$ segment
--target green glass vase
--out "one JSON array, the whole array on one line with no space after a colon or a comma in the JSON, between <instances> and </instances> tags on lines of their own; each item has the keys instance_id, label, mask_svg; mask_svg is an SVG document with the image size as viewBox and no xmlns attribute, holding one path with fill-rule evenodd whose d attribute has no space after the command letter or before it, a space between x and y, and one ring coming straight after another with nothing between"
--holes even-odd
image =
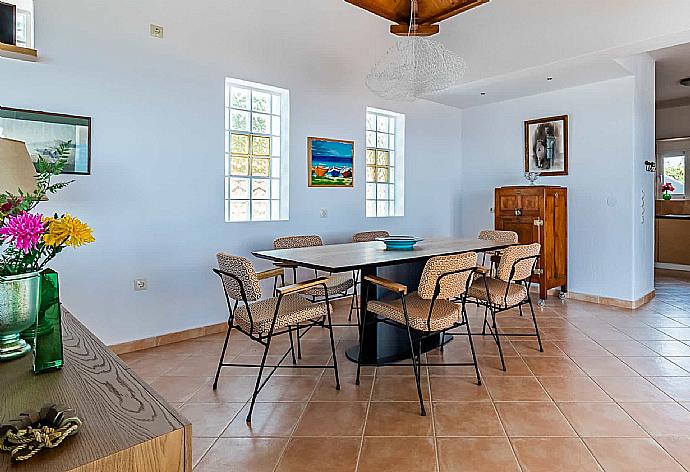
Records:
<instances>
[{"instance_id":1,"label":"green glass vase","mask_svg":"<svg viewBox=\"0 0 690 472\"><path fill-rule=\"evenodd\" d=\"M662 198L667 201L672 199L672 195L671 194L666 192L667 193L663 193Z\"/></svg>"}]
</instances>

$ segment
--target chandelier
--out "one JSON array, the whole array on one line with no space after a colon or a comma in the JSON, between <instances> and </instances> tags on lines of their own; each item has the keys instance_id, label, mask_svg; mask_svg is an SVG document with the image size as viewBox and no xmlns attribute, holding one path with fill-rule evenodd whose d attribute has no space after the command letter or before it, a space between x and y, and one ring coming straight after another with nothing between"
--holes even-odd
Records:
<instances>
[{"instance_id":1,"label":"chandelier","mask_svg":"<svg viewBox=\"0 0 690 472\"><path fill-rule=\"evenodd\" d=\"M396 42L373 67L366 79L366 85L375 94L388 100L413 101L427 94L444 90L456 84L463 78L466 68L464 59L437 41L415 35L416 30L417 0L412 0L412 6L411 17L408 35L400 38Z\"/></svg>"}]
</instances>

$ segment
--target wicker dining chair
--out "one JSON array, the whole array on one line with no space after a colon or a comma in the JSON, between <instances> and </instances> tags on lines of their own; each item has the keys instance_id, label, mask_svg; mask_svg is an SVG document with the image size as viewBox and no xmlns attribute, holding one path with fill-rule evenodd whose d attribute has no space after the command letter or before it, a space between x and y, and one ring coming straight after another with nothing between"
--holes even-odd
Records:
<instances>
[{"instance_id":1,"label":"wicker dining chair","mask_svg":"<svg viewBox=\"0 0 690 472\"><path fill-rule=\"evenodd\" d=\"M352 312L357 313L358 321L358 325L360 324L359 315L360 308L359 301L359 291L358 287L361 287L360 272L361 271L357 270L353 272L353 279L355 283L353 293L350 312L348 319L351 323L352 317ZM389 232L382 230L377 230L375 231L370 231L360 232L353 234L352 239L353 243L371 242L376 240L376 238L386 237L390 236Z\"/></svg>"},{"instance_id":2,"label":"wicker dining chair","mask_svg":"<svg viewBox=\"0 0 690 472\"><path fill-rule=\"evenodd\" d=\"M274 276L277 269L257 273L249 260L241 257L218 252L217 257L219 268L212 270L221 278L229 310L228 327L212 389L217 389L219 377L222 367L248 367L259 368L246 421L250 422L257 396L278 368L333 368L335 375L336 389L340 389L337 361L326 277L320 277L313 280L277 288L277 296L263 300L259 281ZM314 326L320 326L329 330L333 365L281 365L285 358L291 353L294 361L294 346L291 332L299 325L307 330ZM224 361L232 328L238 331L265 347L260 364L240 364ZM286 333L290 335L290 348L275 365L266 365L267 356L273 338ZM325 301L313 304L300 295L316 288L322 287L325 297ZM262 381L265 367L273 368Z\"/></svg>"},{"instance_id":3,"label":"wicker dining chair","mask_svg":"<svg viewBox=\"0 0 690 472\"><path fill-rule=\"evenodd\" d=\"M375 315L372 320L363 320L361 344L365 344L366 327L375 323L385 323L407 329L412 361L413 366L422 417L426 414L421 388L420 373L421 366L474 366L478 385L482 384L466 309L466 295L476 270L477 254L473 251L464 254L432 257L427 262L423 270L417 291L409 293L407 286L374 276L365 276L363 282L378 286L398 294L400 298L390 301L367 301L367 310ZM432 336L450 334L468 336L473 363L422 363L421 354L423 341ZM359 354L356 383L359 384L362 361L360 348ZM465 326L465 332L454 332L450 330ZM451 299L459 299L460 303L453 303ZM367 287L362 287L368 293Z\"/></svg>"},{"instance_id":4,"label":"wicker dining chair","mask_svg":"<svg viewBox=\"0 0 690 472\"><path fill-rule=\"evenodd\" d=\"M484 268L479 269L481 276L475 279L468 291L468 296L481 306L485 306L485 313L482 334L486 334L486 327L494 338L498 348L503 371L506 370L500 339L504 336L536 336L540 352L544 352L530 294L531 278L540 257L541 244L535 243L528 245L521 245L511 246L502 251L500 262L497 267L495 277L491 277L488 270ZM536 334L526 333L499 333L496 320L496 314L517 308L522 316L522 305L529 305ZM487 320L490 313L491 323Z\"/></svg>"}]
</instances>

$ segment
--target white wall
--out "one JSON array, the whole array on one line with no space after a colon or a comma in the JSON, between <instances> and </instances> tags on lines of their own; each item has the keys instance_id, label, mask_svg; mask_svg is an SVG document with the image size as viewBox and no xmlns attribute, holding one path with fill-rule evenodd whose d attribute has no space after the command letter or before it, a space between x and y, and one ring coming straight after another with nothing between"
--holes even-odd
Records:
<instances>
[{"instance_id":1,"label":"white wall","mask_svg":"<svg viewBox=\"0 0 690 472\"><path fill-rule=\"evenodd\" d=\"M523 120L563 114L569 114L570 139L569 176L541 178L539 184L568 186L569 193L569 291L629 300L635 300L643 289L634 282L635 257L648 257L635 252L635 223L639 223L638 190L634 168L640 158L634 153L645 144L635 143L635 99L642 92L636 91L636 78L630 77L464 110L462 133L462 167L460 185L460 225L456 229L462 236L474 236L482 229L492 227L493 188L506 185L525 185L523 163L524 155ZM647 198L649 222L653 213L652 193Z\"/></svg>"},{"instance_id":2,"label":"white wall","mask_svg":"<svg viewBox=\"0 0 690 472\"><path fill-rule=\"evenodd\" d=\"M690 137L690 105L676 107L660 108L656 110L656 135L657 139L664 139L682 137Z\"/></svg>"},{"instance_id":3,"label":"white wall","mask_svg":"<svg viewBox=\"0 0 690 472\"><path fill-rule=\"evenodd\" d=\"M41 60L36 64L0 59L0 103L6 106L93 116L92 176L77 177L75 184L39 208L47 212L67 210L92 225L97 242L78 251L66 250L53 265L60 273L63 302L107 343L116 343L218 322L228 317L221 287L211 269L216 251L222 250L247 256L251 251L269 248L277 235L319 233L327 243L346 241L355 231L378 228L427 236L450 234L453 208L451 185L455 185L460 151L460 111L433 103L393 104L375 99L366 89L363 81L369 69L392 41L381 21L341 1L305 0L287 2L280 0L254 1L108 0L36 0L36 43ZM290 221L241 224L223 222L224 80L226 75L291 89L291 124ZM366 220L364 197L364 133L366 105L407 114L405 218ZM356 141L355 189L307 189L306 136L352 139ZM165 26L165 40L149 37L149 22ZM133 292L133 278L148 277L149 291ZM328 208L329 219L319 219L319 208Z\"/></svg>"}]
</instances>

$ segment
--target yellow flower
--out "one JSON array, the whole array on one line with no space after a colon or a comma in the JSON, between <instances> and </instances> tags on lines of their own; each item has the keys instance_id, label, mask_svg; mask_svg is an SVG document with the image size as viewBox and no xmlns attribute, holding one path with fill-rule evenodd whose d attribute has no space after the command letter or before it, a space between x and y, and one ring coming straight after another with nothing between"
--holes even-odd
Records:
<instances>
[{"instance_id":1,"label":"yellow flower","mask_svg":"<svg viewBox=\"0 0 690 472\"><path fill-rule=\"evenodd\" d=\"M45 217L44 221L47 225L48 230L43 236L44 243L49 246L56 247L64 245L73 247L77 247L96 241L92 234L92 230L84 223L68 214L60 218L55 218Z\"/></svg>"}]
</instances>

